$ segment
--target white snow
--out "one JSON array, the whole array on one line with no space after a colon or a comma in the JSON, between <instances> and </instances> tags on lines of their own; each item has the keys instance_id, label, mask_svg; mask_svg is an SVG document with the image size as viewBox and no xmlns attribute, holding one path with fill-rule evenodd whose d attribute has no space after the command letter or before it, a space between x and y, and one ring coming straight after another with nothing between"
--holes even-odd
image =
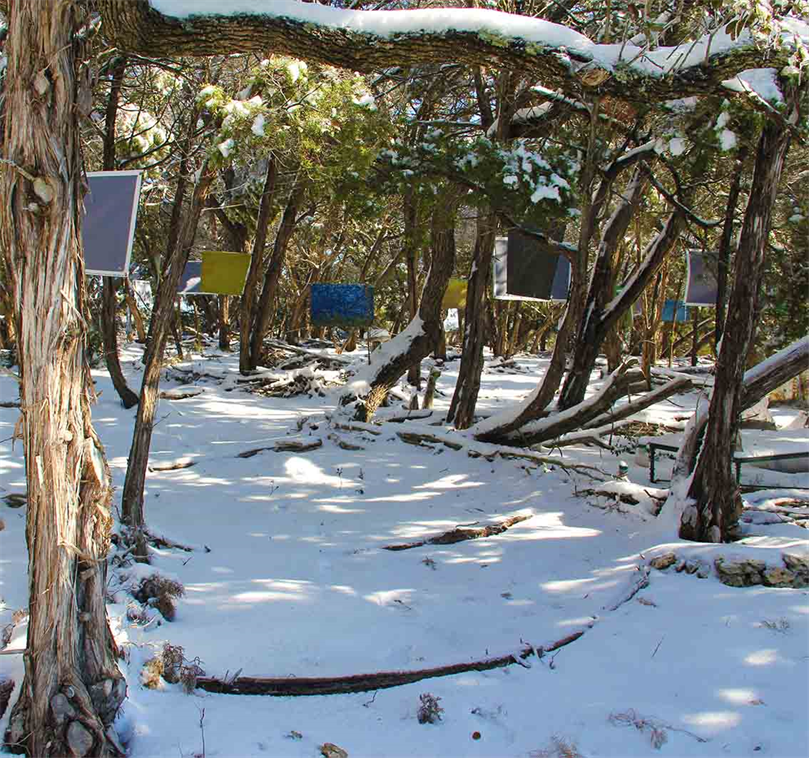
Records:
<instances>
[{"instance_id":1,"label":"white snow","mask_svg":"<svg viewBox=\"0 0 809 758\"><path fill-rule=\"evenodd\" d=\"M323 413L333 410L337 396L281 399L249 394L237 383L237 357L207 350L170 370L166 390L189 384L183 369L208 374L196 383L206 391L185 400L160 400L151 453L152 462L194 461L192 469L149 472L146 482L146 519L152 531L196 548L193 552L154 548L152 565L110 571L110 624L127 657L121 664L130 692L117 726L132 758L173 758L202 752L202 730L207 755L278 758L316 756L325 741L342 746L352 758L522 757L553 749L555 739L577 746L580 756L656 756L649 734L627 723L631 715L657 726L667 737L661 756L806 756L809 607L806 590L725 587L714 577L651 571L649 586L624 604L649 560L669 550L710 567L719 555L741 555L779 566L781 553L808 554L806 531L784 523L746 524L750 537L729 547L677 541L666 521L647 514L660 485L650 486L647 467L627 454L629 482L602 482L529 461L471 458L463 451L407 445L394 434L411 424L358 425L384 435L332 429ZM526 644L543 645L584 630L581 639L527 665L462 674L369 693L301 698L267 698L183 693L177 684L149 691L139 681L140 666L167 642L181 645L210 675L323 676L424 668L519 652ZM11 509L0 498L0 629L27 600L24 509ZM118 505L136 409L123 411L105 371L93 371L101 396L92 414L110 462ZM548 359L518 356L515 370L490 360L482 378L479 409L489 415L532 390ZM184 584L175 622L162 622L154 609L146 627L127 620L128 589L155 570ZM516 514L532 516L496 537L392 552L382 546L428 538L461 524L490 524ZM25 490L23 450L10 442L19 410L0 408L0 496ZM619 456L576 445L554 455L559 462L589 464L614 477ZM321 438L324 446L307 454L265 452L247 459L236 455L290 437ZM698 395L691 393L644 411L645 420L674 423L692 410ZM781 521L769 512L779 494L805 496L806 476L784 475L794 488L760 496L758 521ZM458 360L443 364L435 408L446 411L457 375ZM442 722L423 725L416 719L420 693L441 697ZM576 497L576 492L590 487L639 497L640 506L610 507L609 498ZM127 347L121 360L134 388L141 378L140 349ZM0 656L0 675L22 680L22 656ZM0 397L16 398L15 380L0 375ZM17 625L9 649L25 647L25 623ZM336 445L335 434L365 447L347 452ZM446 434L422 421L419 431ZM347 357L363 365L364 349ZM475 445L489 455L494 446Z\"/></svg>"},{"instance_id":2,"label":"white snow","mask_svg":"<svg viewBox=\"0 0 809 758\"><path fill-rule=\"evenodd\" d=\"M724 28L696 40L688 41L677 47L661 47L649 52L633 44L597 44L588 38L562 25L536 19L484 9L450 8L436 8L412 10L368 11L337 9L314 3L300 3L293 0L161 0L151 0L151 6L168 17L187 18L197 15L228 15L251 14L290 19L304 23L376 36L383 39L420 32L439 34L451 31L461 31L527 42L559 49L561 53L572 53L610 71L619 63L646 75L663 76L678 69L702 64L708 54L715 54L752 44L752 37L746 29L734 39ZM785 24L784 37L809 40L809 32L805 23L795 20Z\"/></svg>"}]
</instances>

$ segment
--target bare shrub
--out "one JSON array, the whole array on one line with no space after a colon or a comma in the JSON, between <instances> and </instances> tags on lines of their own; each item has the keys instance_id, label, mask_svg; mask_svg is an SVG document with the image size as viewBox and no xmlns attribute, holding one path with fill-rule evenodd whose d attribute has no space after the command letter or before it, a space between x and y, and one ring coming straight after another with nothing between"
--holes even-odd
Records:
<instances>
[{"instance_id":1,"label":"bare shrub","mask_svg":"<svg viewBox=\"0 0 809 758\"><path fill-rule=\"evenodd\" d=\"M175 684L179 682L181 669L184 661L184 650L182 646L175 646L165 642L161 655L163 666L163 671L162 675L165 680L170 683Z\"/></svg>"},{"instance_id":2,"label":"bare shrub","mask_svg":"<svg viewBox=\"0 0 809 758\"><path fill-rule=\"evenodd\" d=\"M445 711L439 704L440 698L428 693L424 693L419 696L420 704L417 713L418 722L422 724L429 723L433 724L442 720L441 714Z\"/></svg>"},{"instance_id":3,"label":"bare shrub","mask_svg":"<svg viewBox=\"0 0 809 758\"><path fill-rule=\"evenodd\" d=\"M579 751L575 743L564 738L554 735L551 739L550 745L537 751L532 751L529 755L533 758L585 758Z\"/></svg>"},{"instance_id":4,"label":"bare shrub","mask_svg":"<svg viewBox=\"0 0 809 758\"><path fill-rule=\"evenodd\" d=\"M666 726L654 719L641 716L634 711L634 709L630 709L622 713L614 713L609 716L609 722L617 726L632 726L639 731L648 735L652 745L655 749L659 749L667 742L668 738L666 731Z\"/></svg>"},{"instance_id":5,"label":"bare shrub","mask_svg":"<svg viewBox=\"0 0 809 758\"><path fill-rule=\"evenodd\" d=\"M784 634L790 630L790 622L785 618L781 618L773 621L765 619L761 622L761 626L775 632Z\"/></svg>"},{"instance_id":6,"label":"bare shrub","mask_svg":"<svg viewBox=\"0 0 809 758\"><path fill-rule=\"evenodd\" d=\"M133 593L133 597L142 603L155 607L167 621L173 621L176 613L176 598L182 597L185 591L183 586L178 582L155 573L141 580L137 588Z\"/></svg>"},{"instance_id":7,"label":"bare shrub","mask_svg":"<svg viewBox=\"0 0 809 758\"><path fill-rule=\"evenodd\" d=\"M161 686L163 671L163 665L162 656L155 656L145 662L140 673L140 680L144 687L151 689L157 689Z\"/></svg>"}]
</instances>

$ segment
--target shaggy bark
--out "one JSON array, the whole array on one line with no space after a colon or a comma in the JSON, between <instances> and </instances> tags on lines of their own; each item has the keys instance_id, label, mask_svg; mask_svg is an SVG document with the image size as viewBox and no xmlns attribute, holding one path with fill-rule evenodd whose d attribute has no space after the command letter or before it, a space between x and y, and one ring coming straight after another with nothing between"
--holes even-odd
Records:
<instances>
[{"instance_id":1,"label":"shaggy bark","mask_svg":"<svg viewBox=\"0 0 809 758\"><path fill-rule=\"evenodd\" d=\"M82 40L74 32L89 21L86 5L66 0L18 0L11 4L5 95L7 112L14 115L5 122L3 159L9 163L0 174L4 201L0 206L0 245L15 295L15 317L21 373L21 429L26 461L29 618L24 680L4 737L10 750L37 756L106 756L119 754L113 721L127 689L115 663L114 644L107 624L105 603L106 557L110 542L111 481L103 450L90 419L92 392L85 356L87 307L81 247L82 160L77 115L89 91Z\"/></svg>"},{"instance_id":2,"label":"shaggy bark","mask_svg":"<svg viewBox=\"0 0 809 758\"><path fill-rule=\"evenodd\" d=\"M773 207L791 135L790 124L798 122L800 99L804 93L791 85L786 85L787 106L784 118L771 118L764 126L758 146L753 178L736 256L734 284L728 305L728 312L715 374L715 385L710 404L704 440L688 490L689 505L684 509L680 526L680 538L704 542L723 542L732 539L742 508L740 493L732 469L732 446L738 426L745 366L755 326L763 266Z\"/></svg>"}]
</instances>

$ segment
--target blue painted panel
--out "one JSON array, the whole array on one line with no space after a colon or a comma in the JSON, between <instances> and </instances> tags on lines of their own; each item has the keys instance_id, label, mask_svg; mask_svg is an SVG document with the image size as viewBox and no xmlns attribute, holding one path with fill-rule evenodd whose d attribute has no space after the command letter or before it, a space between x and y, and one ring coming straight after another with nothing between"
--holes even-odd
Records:
<instances>
[{"instance_id":1,"label":"blue painted panel","mask_svg":"<svg viewBox=\"0 0 809 758\"><path fill-rule=\"evenodd\" d=\"M372 286L357 284L312 284L311 289L311 322L316 326L366 327L373 323L374 315L374 295Z\"/></svg>"},{"instance_id":2,"label":"blue painted panel","mask_svg":"<svg viewBox=\"0 0 809 758\"><path fill-rule=\"evenodd\" d=\"M689 311L687 306L683 301L673 300L666 300L662 312L662 322L669 322L675 321L678 323L688 322L689 318Z\"/></svg>"}]
</instances>

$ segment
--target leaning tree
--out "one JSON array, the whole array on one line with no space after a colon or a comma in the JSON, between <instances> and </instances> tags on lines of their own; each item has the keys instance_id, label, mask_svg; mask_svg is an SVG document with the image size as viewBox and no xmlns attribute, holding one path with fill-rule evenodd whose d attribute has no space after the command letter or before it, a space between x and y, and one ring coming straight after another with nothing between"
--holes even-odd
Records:
<instances>
[{"instance_id":1,"label":"leaning tree","mask_svg":"<svg viewBox=\"0 0 809 758\"><path fill-rule=\"evenodd\" d=\"M222 2L195 3L208 12L187 19L170 16L184 6L163 0L1 0L9 18L2 181L5 201L0 211L0 237L13 292L21 371L21 435L24 441L29 499L28 515L30 618L22 693L11 714L7 742L36 756L121 754L112 722L125 693L106 619L104 601L105 558L110 538L110 479L101 445L90 423L90 387L83 352L86 330L79 213L84 189L78 123L89 101L82 45L100 13L105 35L122 51L148 55L206 55L268 50L362 71L402 65L447 61L518 69L549 87L565 90L596 89L601 94L642 103L709 93L734 74L761 65L762 42L739 26L738 33L688 41L681 50L651 50L634 44L601 46L563 26L487 11L448 10L419 16L419 11L357 13L310 4L268 3L264 12L220 16ZM770 184L778 179L786 135L796 128L794 99L765 132L759 157L774 156L755 204L771 202ZM766 62L797 83L801 73L788 45L777 45ZM751 212L751 245L764 245L767 214ZM734 361L727 368L728 394L739 395L738 369ZM708 430L717 455L730 451L730 439ZM734 409L734 402L722 402L717 410L724 415ZM731 298L731 313L740 313L745 305ZM750 339L727 342L743 350ZM713 12L719 25L723 9Z\"/></svg>"}]
</instances>

